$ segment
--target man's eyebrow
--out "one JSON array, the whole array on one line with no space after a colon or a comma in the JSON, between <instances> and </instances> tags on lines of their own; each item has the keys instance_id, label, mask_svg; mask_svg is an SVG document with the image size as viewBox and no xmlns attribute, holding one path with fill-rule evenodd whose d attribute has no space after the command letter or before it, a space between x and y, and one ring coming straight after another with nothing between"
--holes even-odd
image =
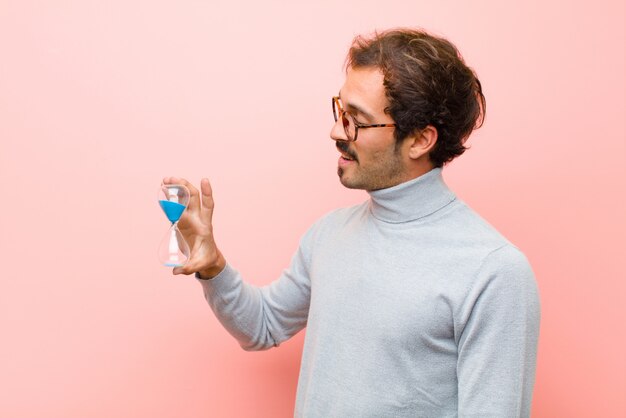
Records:
<instances>
[{"instance_id":1,"label":"man's eyebrow","mask_svg":"<svg viewBox=\"0 0 626 418\"><path fill-rule=\"evenodd\" d=\"M338 96L348 111L349 110L355 111L361 114L371 121L373 121L374 117L369 113L357 105L350 103L345 102L343 101L345 100L341 99L341 94L339 91Z\"/></svg>"}]
</instances>

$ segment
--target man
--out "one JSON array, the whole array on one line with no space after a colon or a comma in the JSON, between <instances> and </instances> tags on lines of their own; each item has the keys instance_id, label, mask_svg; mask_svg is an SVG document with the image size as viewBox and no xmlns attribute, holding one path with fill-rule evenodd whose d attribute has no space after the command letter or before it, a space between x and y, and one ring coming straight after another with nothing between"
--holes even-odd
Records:
<instances>
[{"instance_id":1,"label":"man","mask_svg":"<svg viewBox=\"0 0 626 418\"><path fill-rule=\"evenodd\" d=\"M276 281L261 289L247 284L225 259L214 242L211 219L214 206L210 183L203 178L200 193L184 179L166 178L165 183L182 182L193 192L189 208L179 225L193 250L187 265L174 269L175 274L196 274L218 319L246 350L261 350L276 346L307 326L294 415L306 417L529 417L534 382L540 311L534 275L524 255L462 201L443 183L442 166L465 151L464 142L484 116L485 102L479 80L450 42L417 30L391 30L368 39L357 36L348 55L345 83L332 102L335 121L330 134L339 151L338 176L345 187L366 190L371 198L358 206L336 210L320 219L304 235L288 269Z\"/></svg>"}]
</instances>

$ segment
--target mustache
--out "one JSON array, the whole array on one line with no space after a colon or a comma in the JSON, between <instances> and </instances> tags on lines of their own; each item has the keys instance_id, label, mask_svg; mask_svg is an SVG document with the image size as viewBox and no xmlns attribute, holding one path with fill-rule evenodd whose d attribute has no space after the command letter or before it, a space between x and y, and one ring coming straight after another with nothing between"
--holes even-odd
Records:
<instances>
[{"instance_id":1,"label":"mustache","mask_svg":"<svg viewBox=\"0 0 626 418\"><path fill-rule=\"evenodd\" d=\"M347 142L341 141L336 141L336 148L340 151L348 155L352 158L356 160L357 160L357 156L356 155L353 151L349 149L349 146Z\"/></svg>"}]
</instances>

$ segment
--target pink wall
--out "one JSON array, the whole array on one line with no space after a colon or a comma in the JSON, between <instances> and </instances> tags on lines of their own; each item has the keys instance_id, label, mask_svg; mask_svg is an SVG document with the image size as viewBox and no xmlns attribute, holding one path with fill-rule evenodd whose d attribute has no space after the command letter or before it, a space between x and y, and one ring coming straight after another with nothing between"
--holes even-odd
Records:
<instances>
[{"instance_id":1,"label":"pink wall","mask_svg":"<svg viewBox=\"0 0 626 418\"><path fill-rule=\"evenodd\" d=\"M488 105L486 125L472 137L472 149L443 171L452 189L527 253L538 277L543 313L533 417L622 417L626 415L624 268L625 204L625 9L623 1L498 2L396 1L243 2L239 1L64 1L0 0L0 177L2 181L0 327L0 417L289 417L292 413L303 335L265 353L245 353L217 323L193 278L174 277L156 262L156 249L168 226L155 201L160 178L174 174L198 182L203 175L212 178L216 198L215 231L224 254L253 283L264 284L276 277L289 260L301 234L317 218L332 208L362 201L364 193L342 189L335 176L336 152L329 138L331 120L330 98L343 83L342 63L353 34L394 26L419 25L454 40L483 82Z\"/></svg>"}]
</instances>

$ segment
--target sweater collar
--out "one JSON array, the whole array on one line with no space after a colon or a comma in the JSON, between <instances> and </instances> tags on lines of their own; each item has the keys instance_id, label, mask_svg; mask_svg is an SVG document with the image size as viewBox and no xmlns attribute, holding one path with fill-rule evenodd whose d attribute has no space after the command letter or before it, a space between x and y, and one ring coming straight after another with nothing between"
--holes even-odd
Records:
<instances>
[{"instance_id":1,"label":"sweater collar","mask_svg":"<svg viewBox=\"0 0 626 418\"><path fill-rule=\"evenodd\" d=\"M401 223L419 219L434 213L456 199L456 195L448 188L443 179L442 168L438 167L416 178L392 187L369 192L370 198L370 208L374 217L382 221L393 223Z\"/></svg>"}]
</instances>

